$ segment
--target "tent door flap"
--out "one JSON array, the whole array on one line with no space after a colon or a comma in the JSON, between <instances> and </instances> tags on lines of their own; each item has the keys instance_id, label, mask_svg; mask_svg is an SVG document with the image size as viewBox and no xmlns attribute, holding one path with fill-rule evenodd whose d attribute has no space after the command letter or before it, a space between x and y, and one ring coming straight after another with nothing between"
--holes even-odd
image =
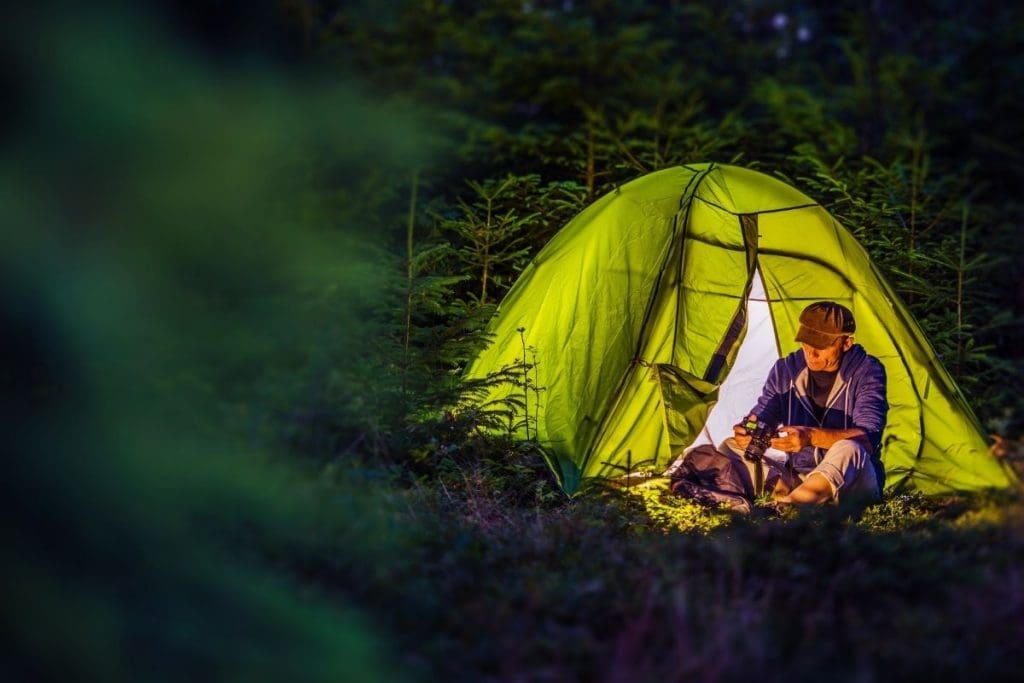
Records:
<instances>
[{"instance_id":1,"label":"tent door flap","mask_svg":"<svg viewBox=\"0 0 1024 683\"><path fill-rule=\"evenodd\" d=\"M710 411L718 398L718 386L695 376L674 365L666 364L656 364L658 379L661 392L666 428L668 432L670 446L673 454L692 442L703 427Z\"/></svg>"}]
</instances>

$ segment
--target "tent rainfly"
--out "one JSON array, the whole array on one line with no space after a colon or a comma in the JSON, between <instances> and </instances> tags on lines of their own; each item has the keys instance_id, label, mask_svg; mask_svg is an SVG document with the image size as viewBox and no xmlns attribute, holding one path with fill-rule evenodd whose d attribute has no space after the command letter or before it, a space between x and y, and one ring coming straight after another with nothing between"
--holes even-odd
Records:
<instances>
[{"instance_id":1,"label":"tent rainfly","mask_svg":"<svg viewBox=\"0 0 1024 683\"><path fill-rule=\"evenodd\" d=\"M794 341L800 310L811 301L834 300L853 310L857 323L856 340L885 364L890 415L883 435L882 458L887 470L887 487L933 493L1007 486L1012 478L990 454L979 422L912 317L852 235L815 202L779 179L740 167L707 163L670 168L637 178L596 201L562 229L525 268L488 325L494 341L472 362L466 376L479 379L499 369L530 364L529 377L541 390L527 393L531 436L537 437L563 490L574 494L586 478L621 476L628 463L660 472L691 445L720 442L754 404L772 362L800 346ZM522 387L494 387L489 399L523 395Z\"/></svg>"}]
</instances>

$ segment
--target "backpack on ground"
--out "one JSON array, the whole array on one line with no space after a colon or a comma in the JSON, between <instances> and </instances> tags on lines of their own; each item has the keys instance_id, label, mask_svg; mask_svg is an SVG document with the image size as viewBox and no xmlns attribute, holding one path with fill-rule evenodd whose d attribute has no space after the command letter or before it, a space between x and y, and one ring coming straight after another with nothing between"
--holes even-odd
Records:
<instances>
[{"instance_id":1,"label":"backpack on ground","mask_svg":"<svg viewBox=\"0 0 1024 683\"><path fill-rule=\"evenodd\" d=\"M747 514L753 510L754 490L747 469L738 457L731 458L710 445L698 446L686 454L682 462L671 476L671 490L678 495L693 499L701 503L715 505L724 504L735 511Z\"/></svg>"}]
</instances>

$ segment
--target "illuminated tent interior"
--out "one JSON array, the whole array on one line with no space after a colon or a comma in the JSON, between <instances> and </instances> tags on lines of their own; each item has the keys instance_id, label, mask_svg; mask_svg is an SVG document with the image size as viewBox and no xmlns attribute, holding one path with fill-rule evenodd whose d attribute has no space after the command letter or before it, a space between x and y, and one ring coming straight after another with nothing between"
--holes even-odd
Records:
<instances>
[{"instance_id":1,"label":"illuminated tent interior","mask_svg":"<svg viewBox=\"0 0 1024 683\"><path fill-rule=\"evenodd\" d=\"M890 410L881 448L888 488L933 493L1007 486L1011 476L989 454L979 422L912 317L851 234L814 201L779 179L735 166L705 163L670 168L643 176L600 198L566 225L525 268L488 325L494 342L472 362L466 377L482 378L499 369L524 366L524 346L529 377L542 390L527 392L531 437L537 437L563 490L574 494L586 478L620 476L629 465L660 473L689 448L700 443L718 443L753 406L772 362L799 347L794 340L799 312L811 301L834 300L853 310L857 324L856 341L885 364ZM490 400L523 395L523 388L508 384L492 388Z\"/></svg>"}]
</instances>

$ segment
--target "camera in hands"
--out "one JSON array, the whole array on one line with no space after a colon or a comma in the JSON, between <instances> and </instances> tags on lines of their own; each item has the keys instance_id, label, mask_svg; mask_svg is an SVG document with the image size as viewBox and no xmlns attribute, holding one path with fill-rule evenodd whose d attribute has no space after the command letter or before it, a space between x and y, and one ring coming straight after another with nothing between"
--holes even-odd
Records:
<instances>
[{"instance_id":1,"label":"camera in hands","mask_svg":"<svg viewBox=\"0 0 1024 683\"><path fill-rule=\"evenodd\" d=\"M762 459L766 450L771 444L771 439L776 436L776 430L767 423L763 423L755 420L748 419L742 425L751 437L751 441L743 453L743 458L751 462L756 462Z\"/></svg>"}]
</instances>

